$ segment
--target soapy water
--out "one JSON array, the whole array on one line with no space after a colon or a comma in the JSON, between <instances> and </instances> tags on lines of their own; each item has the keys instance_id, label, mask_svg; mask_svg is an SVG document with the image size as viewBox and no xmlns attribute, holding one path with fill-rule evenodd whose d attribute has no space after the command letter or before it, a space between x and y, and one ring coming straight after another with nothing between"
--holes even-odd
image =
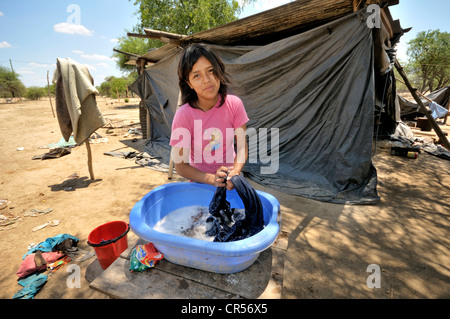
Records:
<instances>
[{"instance_id":1,"label":"soapy water","mask_svg":"<svg viewBox=\"0 0 450 319\"><path fill-rule=\"evenodd\" d=\"M212 242L216 236L210 236L205 233L214 225L206 220L212 215L209 212L209 207L197 205L177 209L169 213L157 222L153 228L155 230L163 233L186 237L208 241ZM238 210L241 214L245 214L245 209L240 209Z\"/></svg>"},{"instance_id":2,"label":"soapy water","mask_svg":"<svg viewBox=\"0 0 450 319\"><path fill-rule=\"evenodd\" d=\"M209 230L210 225L205 220L210 216L208 207L195 205L197 206L190 206L177 209L171 212L157 222L153 228L160 232L174 235L187 237L209 241L213 241L214 237L206 235L206 231Z\"/></svg>"}]
</instances>

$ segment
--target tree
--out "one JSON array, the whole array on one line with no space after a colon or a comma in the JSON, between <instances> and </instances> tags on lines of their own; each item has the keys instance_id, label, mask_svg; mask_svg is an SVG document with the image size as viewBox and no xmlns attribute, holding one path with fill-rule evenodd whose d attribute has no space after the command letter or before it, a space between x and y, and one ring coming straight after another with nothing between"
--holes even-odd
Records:
<instances>
[{"instance_id":1,"label":"tree","mask_svg":"<svg viewBox=\"0 0 450 319\"><path fill-rule=\"evenodd\" d=\"M409 57L409 61L407 67L419 80L416 84L420 87L420 91L424 92L427 90L431 92L435 90L443 87L449 84L450 80L450 33L446 32L440 32L439 29L419 32L415 38L408 42L408 48L407 53Z\"/></svg>"},{"instance_id":2,"label":"tree","mask_svg":"<svg viewBox=\"0 0 450 319\"><path fill-rule=\"evenodd\" d=\"M6 97L19 97L24 95L25 91L25 87L19 78L19 75L5 67L0 66L0 95Z\"/></svg>"},{"instance_id":3,"label":"tree","mask_svg":"<svg viewBox=\"0 0 450 319\"><path fill-rule=\"evenodd\" d=\"M133 33L144 33L142 29L146 28L179 34L188 35L212 28L213 27L228 23L236 20L243 7L256 0L244 0L241 7L237 0L133 0L138 9L136 13L139 19L140 23L133 28ZM119 44L117 49L126 52L141 55L154 48L160 47L165 44L158 40L128 37L126 35L119 38ZM116 52L112 55L118 58L117 63L120 70L125 71L130 71L135 67L124 64L128 61L128 57Z\"/></svg>"},{"instance_id":4,"label":"tree","mask_svg":"<svg viewBox=\"0 0 450 319\"><path fill-rule=\"evenodd\" d=\"M46 96L48 96L48 93L47 88L43 87L31 86L26 89L26 92L25 97L30 100L38 100L43 97Z\"/></svg>"},{"instance_id":5,"label":"tree","mask_svg":"<svg viewBox=\"0 0 450 319\"><path fill-rule=\"evenodd\" d=\"M138 15L140 19L139 29L148 28L185 35L189 35L195 33L226 23L236 20L241 8L237 0L134 0L134 4L139 6Z\"/></svg>"},{"instance_id":6,"label":"tree","mask_svg":"<svg viewBox=\"0 0 450 319\"><path fill-rule=\"evenodd\" d=\"M117 49L121 51L135 54L142 55L148 52L152 48L156 48L160 47L165 44L158 40L130 37L126 35L119 37L119 45ZM115 52L112 56L117 58L116 62L119 68L123 72L129 72L137 69L135 66L126 64L130 58L128 56L120 53ZM144 33L135 26L131 31L125 30L126 32L137 33Z\"/></svg>"},{"instance_id":7,"label":"tree","mask_svg":"<svg viewBox=\"0 0 450 319\"><path fill-rule=\"evenodd\" d=\"M100 94L103 95L115 98L117 97L117 93L119 93L119 96L125 96L127 93L127 87L135 81L137 77L137 72L132 72L127 76L119 77L110 76L105 78L105 81L101 85L96 87Z\"/></svg>"}]
</instances>

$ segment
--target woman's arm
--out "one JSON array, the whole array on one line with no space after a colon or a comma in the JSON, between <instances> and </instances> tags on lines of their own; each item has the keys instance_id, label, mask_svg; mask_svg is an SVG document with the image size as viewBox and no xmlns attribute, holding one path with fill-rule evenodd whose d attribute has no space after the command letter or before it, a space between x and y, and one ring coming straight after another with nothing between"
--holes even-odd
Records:
<instances>
[{"instance_id":1,"label":"woman's arm","mask_svg":"<svg viewBox=\"0 0 450 319\"><path fill-rule=\"evenodd\" d=\"M246 124L245 124L235 130L236 155L236 157L234 161L234 165L233 169L238 175L241 171L247 160L248 156L248 147L246 137Z\"/></svg>"},{"instance_id":2,"label":"woman's arm","mask_svg":"<svg viewBox=\"0 0 450 319\"><path fill-rule=\"evenodd\" d=\"M228 190L234 189L234 186L230 180L233 175L239 175L248 158L248 147L246 137L246 124L245 124L235 130L236 154L235 160L234 161L234 165L231 169L228 175L227 180L226 186Z\"/></svg>"}]
</instances>

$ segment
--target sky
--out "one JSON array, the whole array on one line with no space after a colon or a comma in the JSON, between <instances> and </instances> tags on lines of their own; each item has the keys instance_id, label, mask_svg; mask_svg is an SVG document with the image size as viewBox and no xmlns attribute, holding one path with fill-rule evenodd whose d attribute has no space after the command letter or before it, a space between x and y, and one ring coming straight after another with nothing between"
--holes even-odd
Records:
<instances>
[{"instance_id":1,"label":"sky","mask_svg":"<svg viewBox=\"0 0 450 319\"><path fill-rule=\"evenodd\" d=\"M14 1L0 0L0 65L9 68L13 67L26 87L47 85L47 70L51 81L57 58L70 58L82 64L86 64L94 79L94 85L99 86L107 76L123 76L112 57L113 48L117 46L117 38L125 35L127 30L131 30L138 22L136 14L137 7L133 5L133 1L123 0L29 0ZM450 0L432 0L426 3L419 0L400 0L399 5L389 7L394 20L399 18L402 28L414 27L411 31L404 35L397 46L397 55L400 61L406 61L407 42L414 38L418 32L437 29L450 33L450 20L447 15L450 10ZM240 18L248 16L288 3L294 0L257 0L254 4L248 5L241 14Z\"/></svg>"}]
</instances>

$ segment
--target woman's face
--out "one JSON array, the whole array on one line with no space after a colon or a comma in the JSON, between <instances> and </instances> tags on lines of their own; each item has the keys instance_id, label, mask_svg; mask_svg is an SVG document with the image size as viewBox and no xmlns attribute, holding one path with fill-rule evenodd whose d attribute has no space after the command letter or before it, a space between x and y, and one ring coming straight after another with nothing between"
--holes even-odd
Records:
<instances>
[{"instance_id":1,"label":"woman's face","mask_svg":"<svg viewBox=\"0 0 450 319\"><path fill-rule=\"evenodd\" d=\"M200 103L205 102L217 102L218 92L220 88L220 82L218 78L214 74L213 66L209 60L202 55L198 60L193 66L191 71L188 77L188 84L192 89L196 91Z\"/></svg>"}]
</instances>

